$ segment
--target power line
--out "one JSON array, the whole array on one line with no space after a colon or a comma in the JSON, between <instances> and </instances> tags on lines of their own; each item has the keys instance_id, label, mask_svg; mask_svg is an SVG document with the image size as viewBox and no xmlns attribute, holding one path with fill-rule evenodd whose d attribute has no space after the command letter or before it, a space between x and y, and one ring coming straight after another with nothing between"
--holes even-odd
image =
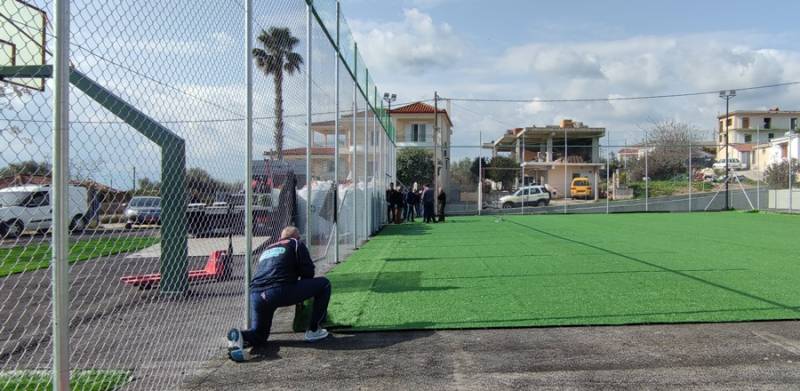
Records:
<instances>
[{"instance_id":1,"label":"power line","mask_svg":"<svg viewBox=\"0 0 800 391\"><path fill-rule=\"evenodd\" d=\"M492 98L459 98L447 97L442 99L448 99L452 101L471 102L517 103L558 103L581 102L594 102L627 101L660 99L718 94L720 90L714 90L712 91L703 91L680 93L644 96L622 97L590 98L554 99L514 99ZM737 91L745 91L775 88L789 86L800 85L800 81L787 82L764 85L755 86L733 89Z\"/></svg>"}]
</instances>

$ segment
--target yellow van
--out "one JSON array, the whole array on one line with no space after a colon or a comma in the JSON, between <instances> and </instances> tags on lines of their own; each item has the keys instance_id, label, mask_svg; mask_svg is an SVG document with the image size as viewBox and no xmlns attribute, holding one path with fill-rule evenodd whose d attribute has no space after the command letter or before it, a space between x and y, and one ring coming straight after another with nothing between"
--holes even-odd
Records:
<instances>
[{"instance_id":1,"label":"yellow van","mask_svg":"<svg viewBox=\"0 0 800 391\"><path fill-rule=\"evenodd\" d=\"M592 197L593 195L592 187L588 178L584 177L577 177L572 180L570 189L571 197L573 198L582 197L587 199Z\"/></svg>"}]
</instances>

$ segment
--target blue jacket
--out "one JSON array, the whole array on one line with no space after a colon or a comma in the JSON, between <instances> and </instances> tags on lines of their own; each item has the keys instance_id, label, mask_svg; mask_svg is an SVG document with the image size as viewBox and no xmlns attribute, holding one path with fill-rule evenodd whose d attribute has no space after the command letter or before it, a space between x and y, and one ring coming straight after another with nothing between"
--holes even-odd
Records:
<instances>
[{"instance_id":1,"label":"blue jacket","mask_svg":"<svg viewBox=\"0 0 800 391\"><path fill-rule=\"evenodd\" d=\"M294 238L282 240L268 247L261 255L253 277L250 283L251 291L262 291L274 287L296 282L300 278L314 278L315 268L306 245Z\"/></svg>"}]
</instances>

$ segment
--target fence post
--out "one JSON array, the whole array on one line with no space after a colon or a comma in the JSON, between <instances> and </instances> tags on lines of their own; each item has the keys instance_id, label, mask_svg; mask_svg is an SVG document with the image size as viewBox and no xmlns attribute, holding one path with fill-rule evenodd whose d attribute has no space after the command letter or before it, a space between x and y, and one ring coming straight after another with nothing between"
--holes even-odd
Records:
<instances>
[{"instance_id":1,"label":"fence post","mask_svg":"<svg viewBox=\"0 0 800 391\"><path fill-rule=\"evenodd\" d=\"M358 109L357 100L358 89L359 89L357 80L358 58L358 51L357 44L354 44L354 59L353 72L355 76L353 80L352 115L351 143L352 147L351 164L351 184L353 195L353 199L352 203L353 207L352 222L353 220L352 233L352 245L353 249L358 249L358 240L357 205L357 174L356 165L357 153L356 130Z\"/></svg>"},{"instance_id":2,"label":"fence post","mask_svg":"<svg viewBox=\"0 0 800 391\"><path fill-rule=\"evenodd\" d=\"M306 151L306 168L305 172L306 180L307 199L306 204L306 230L305 234L310 253L314 255L313 248L313 232L311 227L312 219L312 191L311 168L312 155L311 151L313 138L312 131L312 78L311 73L312 69L312 12L313 0L307 0L306 9L306 57L305 61L306 105L306 126L307 130Z\"/></svg>"},{"instance_id":3,"label":"fence post","mask_svg":"<svg viewBox=\"0 0 800 391\"><path fill-rule=\"evenodd\" d=\"M483 196L482 189L482 132L479 132L479 156L478 160L479 164L478 189L478 215L480 216L482 213Z\"/></svg>"},{"instance_id":4,"label":"fence post","mask_svg":"<svg viewBox=\"0 0 800 391\"><path fill-rule=\"evenodd\" d=\"M567 131L565 126L564 129L564 155L562 159L562 162L564 170L564 193L563 197L564 205L564 214L567 214L567 196L570 195L570 190L568 184L568 150Z\"/></svg>"},{"instance_id":5,"label":"fence post","mask_svg":"<svg viewBox=\"0 0 800 391\"><path fill-rule=\"evenodd\" d=\"M69 193L68 183L69 173L69 90L70 76L69 61L70 15L70 0L55 0L55 17L54 17L56 41L55 46L53 75L54 79L53 106L53 163L51 203L53 207L52 248L51 268L52 272L52 356L53 360L52 377L53 389L57 391L69 390L70 353L69 348L69 265L68 261L69 253L68 211Z\"/></svg>"},{"instance_id":6,"label":"fence post","mask_svg":"<svg viewBox=\"0 0 800 391\"><path fill-rule=\"evenodd\" d=\"M611 149L610 140L610 134L609 134L606 141L607 146L606 153L606 214L610 214L610 188L611 184L610 171L610 147Z\"/></svg>"},{"instance_id":7,"label":"fence post","mask_svg":"<svg viewBox=\"0 0 800 391\"><path fill-rule=\"evenodd\" d=\"M245 40L246 44L245 55L246 90L246 138L245 179L244 183L245 189L245 258L244 273L245 305L245 327L249 327L251 322L250 305L250 292L249 283L251 278L252 256L253 210L253 190L252 181L253 175L252 164L253 158L252 154L253 134L253 71L251 54L253 49L252 26L252 0L245 0ZM228 254L230 258L234 254Z\"/></svg>"},{"instance_id":8,"label":"fence post","mask_svg":"<svg viewBox=\"0 0 800 391\"><path fill-rule=\"evenodd\" d=\"M690 214L692 211L692 196L693 188L692 161L692 157L693 159L691 140L689 140L688 167L688 181L689 187L688 191L689 209Z\"/></svg>"},{"instance_id":9,"label":"fence post","mask_svg":"<svg viewBox=\"0 0 800 391\"><path fill-rule=\"evenodd\" d=\"M334 263L340 262L340 254L339 239L340 235L339 226L339 167L340 151L339 147L340 117L340 94L339 90L340 76L340 30L341 6L339 1L337 0L336 5L336 25L335 38L336 42L335 53L335 64L334 68L335 76L335 86L334 90L336 114L334 120L334 182L334 217Z\"/></svg>"},{"instance_id":10,"label":"fence post","mask_svg":"<svg viewBox=\"0 0 800 391\"><path fill-rule=\"evenodd\" d=\"M645 130L644 134L645 158L645 212L649 212L649 184L650 180L649 177L648 164L649 156L647 137L647 133Z\"/></svg>"},{"instance_id":11,"label":"fence post","mask_svg":"<svg viewBox=\"0 0 800 391\"><path fill-rule=\"evenodd\" d=\"M365 208L364 212L365 218L365 242L371 234L370 230L371 222L370 197L369 184L370 186L369 175L369 170L370 136L369 138L370 130L368 118L365 118L365 138L364 142L365 148L365 162L364 203ZM372 121L372 129L374 130L377 117L373 112ZM377 96L377 88L375 88L375 96Z\"/></svg>"}]
</instances>

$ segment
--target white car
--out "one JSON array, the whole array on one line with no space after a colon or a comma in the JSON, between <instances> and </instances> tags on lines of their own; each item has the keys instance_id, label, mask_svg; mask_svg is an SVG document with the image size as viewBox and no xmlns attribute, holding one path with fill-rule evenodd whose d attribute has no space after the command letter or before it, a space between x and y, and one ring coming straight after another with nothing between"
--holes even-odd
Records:
<instances>
[{"instance_id":1,"label":"white car","mask_svg":"<svg viewBox=\"0 0 800 391\"><path fill-rule=\"evenodd\" d=\"M50 185L25 185L0 189L0 239L15 238L21 235L24 231L31 230L42 232L47 231L52 223L52 208L50 204ZM88 204L87 189L77 186L69 186L68 214L70 223L69 227L70 231L81 231L85 225L84 217L88 210Z\"/></svg>"},{"instance_id":2,"label":"white car","mask_svg":"<svg viewBox=\"0 0 800 391\"><path fill-rule=\"evenodd\" d=\"M744 166L740 160L735 158L727 159L727 166L732 170L740 170L744 168ZM726 159L720 159L715 162L712 166L713 169L718 170L725 170L726 166Z\"/></svg>"},{"instance_id":3,"label":"white car","mask_svg":"<svg viewBox=\"0 0 800 391\"><path fill-rule=\"evenodd\" d=\"M514 193L500 198L498 203L501 208L507 209L522 206L544 206L549 205L551 198L551 194L545 186L539 185L527 186L520 189Z\"/></svg>"}]
</instances>

